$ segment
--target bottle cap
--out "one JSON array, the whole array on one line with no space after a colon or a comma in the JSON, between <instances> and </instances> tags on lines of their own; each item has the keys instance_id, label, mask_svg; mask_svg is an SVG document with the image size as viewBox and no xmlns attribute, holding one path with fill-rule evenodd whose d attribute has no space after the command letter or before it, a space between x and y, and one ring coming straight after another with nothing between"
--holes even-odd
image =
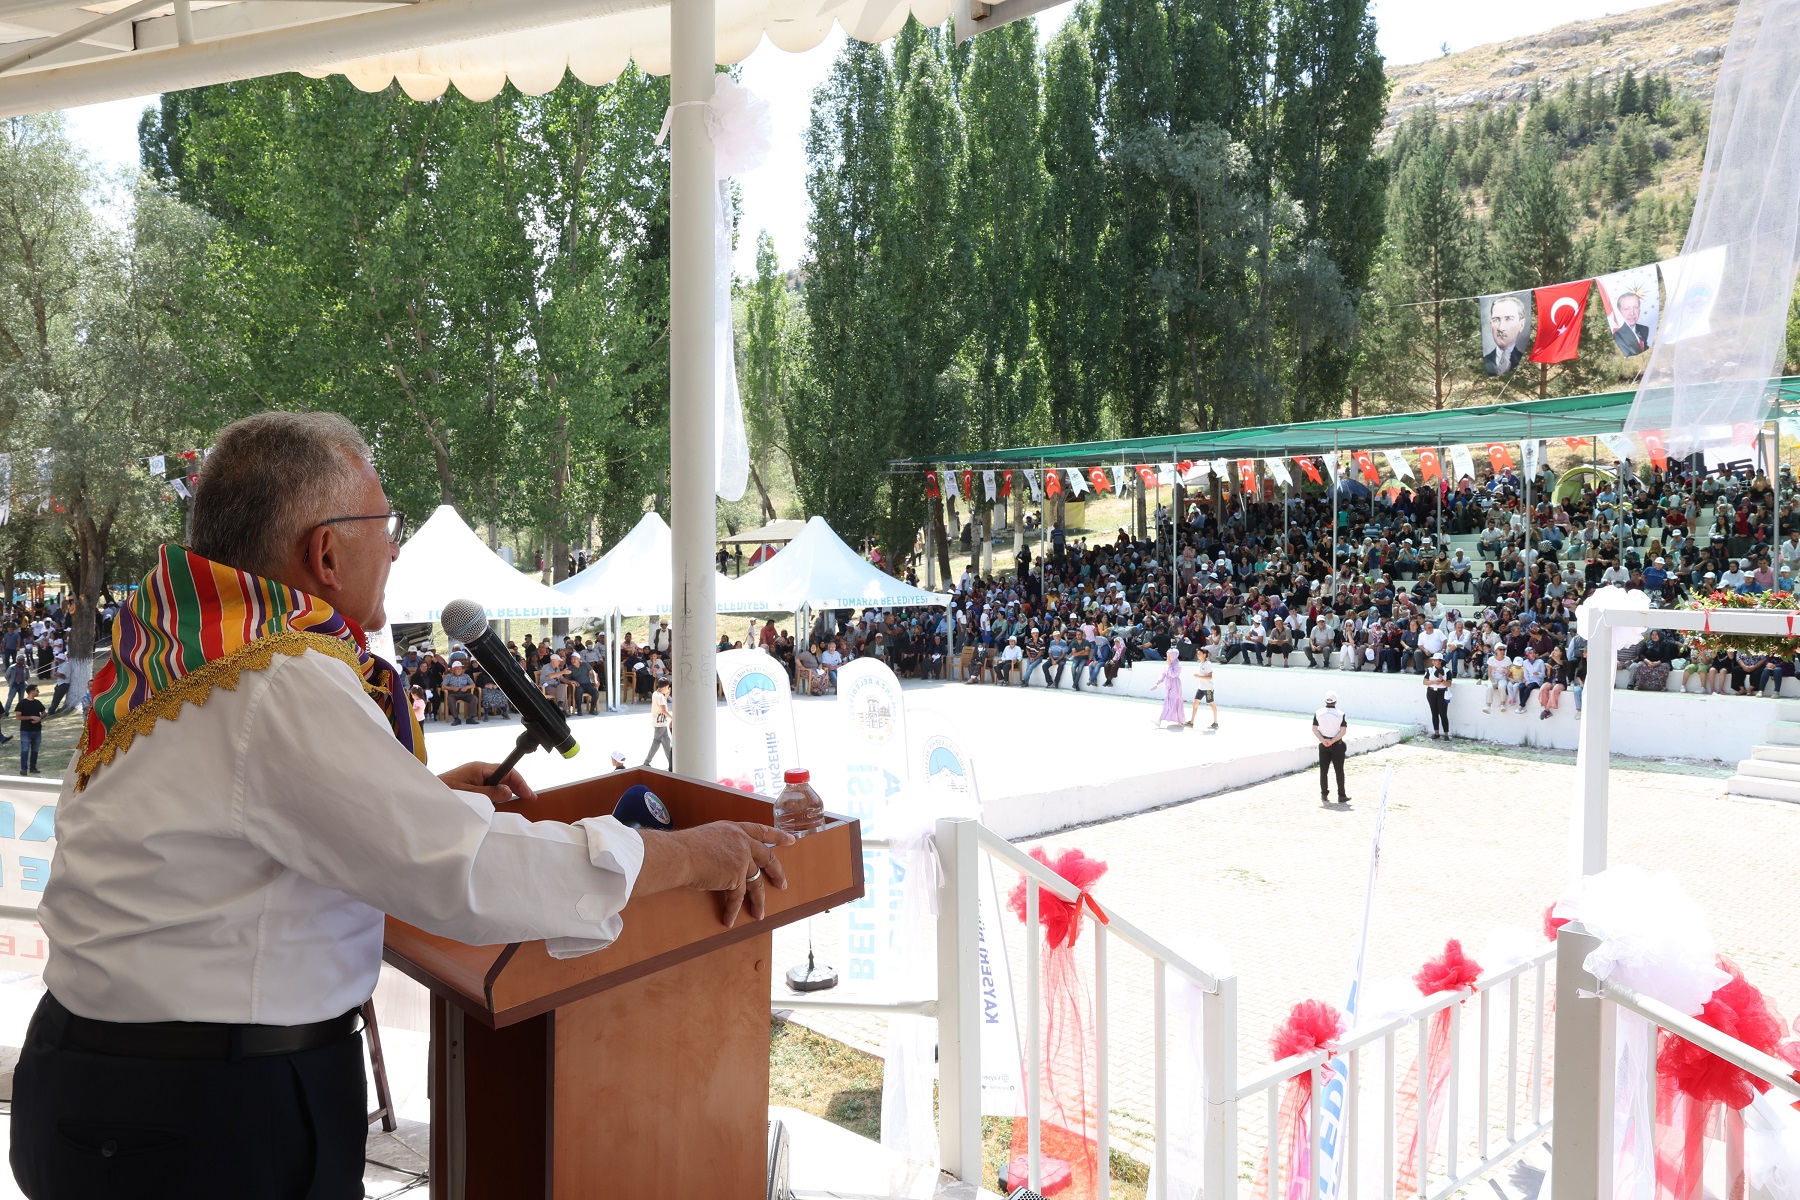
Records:
<instances>
[{"instance_id":1,"label":"bottle cap","mask_svg":"<svg viewBox=\"0 0 1800 1200\"><path fill-rule=\"evenodd\" d=\"M805 783L810 781L810 771L804 767L784 770L784 781L788 783Z\"/></svg>"}]
</instances>

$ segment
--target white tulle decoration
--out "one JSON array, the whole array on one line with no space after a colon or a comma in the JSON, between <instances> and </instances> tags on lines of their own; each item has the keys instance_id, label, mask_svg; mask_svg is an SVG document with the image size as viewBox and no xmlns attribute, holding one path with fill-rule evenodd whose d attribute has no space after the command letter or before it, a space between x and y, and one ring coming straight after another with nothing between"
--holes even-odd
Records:
<instances>
[{"instance_id":1,"label":"white tulle decoration","mask_svg":"<svg viewBox=\"0 0 1800 1200\"><path fill-rule=\"evenodd\" d=\"M1713 992L1730 979L1717 965L1717 955L1704 910L1684 891L1677 877L1667 872L1652 873L1634 865L1619 865L1585 879L1576 898L1559 901L1555 915L1578 920L1600 943L1583 964L1600 981L1615 981L1691 1015L1698 1014Z\"/></svg>"},{"instance_id":2,"label":"white tulle decoration","mask_svg":"<svg viewBox=\"0 0 1800 1200\"><path fill-rule=\"evenodd\" d=\"M768 103L727 75L721 73L715 77L714 95L706 105L705 120L714 148L714 175L719 180L740 176L756 169L766 160L772 145L772 127Z\"/></svg>"},{"instance_id":3,"label":"white tulle decoration","mask_svg":"<svg viewBox=\"0 0 1800 1200\"><path fill-rule=\"evenodd\" d=\"M1780 1094L1771 1090L1755 1096L1743 1113L1745 1162L1755 1193L1779 1200L1800 1200L1800 1113L1775 1098Z\"/></svg>"}]
</instances>

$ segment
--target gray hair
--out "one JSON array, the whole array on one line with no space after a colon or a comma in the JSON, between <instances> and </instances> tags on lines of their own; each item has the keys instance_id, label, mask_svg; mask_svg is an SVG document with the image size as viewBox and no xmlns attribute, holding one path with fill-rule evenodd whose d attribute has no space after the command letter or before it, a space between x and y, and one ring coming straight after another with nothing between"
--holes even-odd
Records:
<instances>
[{"instance_id":1,"label":"gray hair","mask_svg":"<svg viewBox=\"0 0 1800 1200\"><path fill-rule=\"evenodd\" d=\"M284 561L297 541L316 524L333 516L347 515L360 481L354 464L370 461L370 450L355 425L335 413L270 411L243 418L221 430L202 468L190 516L188 544L195 554L251 573L268 574Z\"/></svg>"}]
</instances>

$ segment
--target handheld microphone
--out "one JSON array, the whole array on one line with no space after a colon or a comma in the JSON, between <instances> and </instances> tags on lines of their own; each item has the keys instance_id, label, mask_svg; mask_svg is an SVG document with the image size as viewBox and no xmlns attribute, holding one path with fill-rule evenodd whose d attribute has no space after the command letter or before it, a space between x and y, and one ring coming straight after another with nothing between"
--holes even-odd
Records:
<instances>
[{"instance_id":1,"label":"handheld microphone","mask_svg":"<svg viewBox=\"0 0 1800 1200\"><path fill-rule=\"evenodd\" d=\"M524 674L497 635L491 629L482 606L473 600L457 599L445 605L439 617L447 636L463 643L523 717L524 729L513 752L488 781L488 787L499 784L524 754L541 747L571 758L580 750L570 731L565 717Z\"/></svg>"}]
</instances>

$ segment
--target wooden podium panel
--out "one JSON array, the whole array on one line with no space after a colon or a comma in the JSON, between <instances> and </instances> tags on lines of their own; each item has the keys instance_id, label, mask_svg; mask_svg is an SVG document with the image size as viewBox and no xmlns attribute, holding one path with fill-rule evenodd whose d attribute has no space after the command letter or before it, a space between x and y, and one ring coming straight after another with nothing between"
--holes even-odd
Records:
<instances>
[{"instance_id":1,"label":"wooden podium panel","mask_svg":"<svg viewBox=\"0 0 1800 1200\"><path fill-rule=\"evenodd\" d=\"M859 898L863 891L860 826L829 816L825 827L777 851L788 878L787 890L766 889L766 916L723 927L717 895L682 889L632 899L625 909L622 936L604 950L572 959L551 959L542 942L469 947L388 918L386 959L432 990L432 1191L455 1200L525 1197L638 1200L712 1195L753 1198L764 1195L772 929ZM644 782L664 801L679 829L724 819L773 824L772 804L760 797L642 767L546 791L536 803L503 806L533 818L567 821L609 813L626 787Z\"/></svg>"}]
</instances>

